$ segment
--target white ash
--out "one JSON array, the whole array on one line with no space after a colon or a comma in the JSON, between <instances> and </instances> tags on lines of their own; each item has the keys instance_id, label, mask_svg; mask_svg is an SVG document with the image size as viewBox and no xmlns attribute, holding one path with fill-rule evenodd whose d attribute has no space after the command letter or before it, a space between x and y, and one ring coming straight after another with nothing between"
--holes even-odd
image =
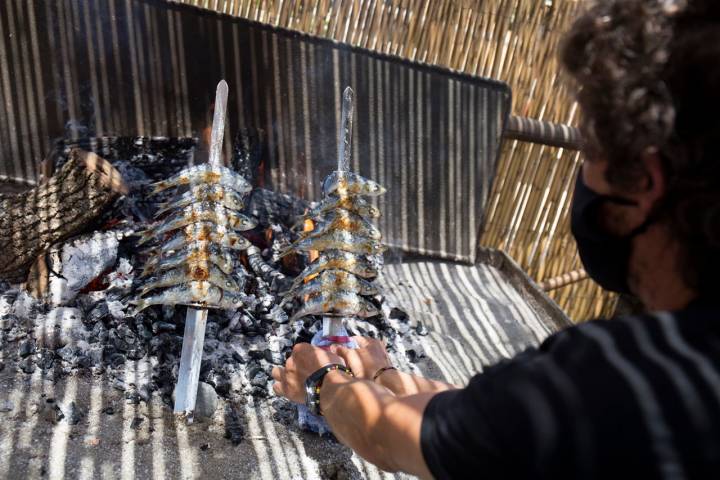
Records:
<instances>
[{"instance_id":1,"label":"white ash","mask_svg":"<svg viewBox=\"0 0 720 480\"><path fill-rule=\"evenodd\" d=\"M16 295L10 293L0 295L0 318L10 314L12 310L13 305ZM3 323L0 323L0 329L4 329Z\"/></svg>"},{"instance_id":2,"label":"white ash","mask_svg":"<svg viewBox=\"0 0 720 480\"><path fill-rule=\"evenodd\" d=\"M28 320L33 318L38 314L40 303L25 290L21 290L14 299L11 312L14 316L21 320Z\"/></svg>"},{"instance_id":3,"label":"white ash","mask_svg":"<svg viewBox=\"0 0 720 480\"><path fill-rule=\"evenodd\" d=\"M83 314L78 308L62 307L56 307L45 314L41 314L36 317L33 335L35 340L40 347L50 348L54 350L65 346L69 344L72 345L86 338L87 334L83 322Z\"/></svg>"},{"instance_id":4,"label":"white ash","mask_svg":"<svg viewBox=\"0 0 720 480\"><path fill-rule=\"evenodd\" d=\"M117 320L121 320L125 318L125 311L127 307L124 304L117 300L108 300L107 303L108 312Z\"/></svg>"},{"instance_id":5,"label":"white ash","mask_svg":"<svg viewBox=\"0 0 720 480\"><path fill-rule=\"evenodd\" d=\"M108 232L97 232L79 237L62 245L62 247L51 250L48 256L50 260L49 268L51 272L49 280L50 302L54 305L66 305L73 300L79 292L102 273L116 264L119 242L118 233L114 231Z\"/></svg>"},{"instance_id":6,"label":"white ash","mask_svg":"<svg viewBox=\"0 0 720 480\"><path fill-rule=\"evenodd\" d=\"M133 285L134 276L132 264L130 262L127 258L120 258L118 262L116 270L108 274L107 277L109 288L114 288L120 290L130 290Z\"/></svg>"}]
</instances>

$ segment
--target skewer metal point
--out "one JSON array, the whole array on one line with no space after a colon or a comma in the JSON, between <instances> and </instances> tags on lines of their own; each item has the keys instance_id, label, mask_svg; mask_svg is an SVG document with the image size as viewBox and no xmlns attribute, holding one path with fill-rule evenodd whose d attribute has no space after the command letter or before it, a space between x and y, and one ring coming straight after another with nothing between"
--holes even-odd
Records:
<instances>
[{"instance_id":1,"label":"skewer metal point","mask_svg":"<svg viewBox=\"0 0 720 480\"><path fill-rule=\"evenodd\" d=\"M353 89L349 86L343 91L340 129L338 141L338 171L345 172L350 171L350 165L352 157L352 142L355 98Z\"/></svg>"}]
</instances>

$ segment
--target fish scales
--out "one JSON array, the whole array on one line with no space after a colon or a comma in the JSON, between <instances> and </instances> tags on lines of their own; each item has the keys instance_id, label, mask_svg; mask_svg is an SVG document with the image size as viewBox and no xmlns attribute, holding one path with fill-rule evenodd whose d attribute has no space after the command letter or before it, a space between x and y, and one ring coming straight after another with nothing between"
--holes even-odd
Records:
<instances>
[{"instance_id":1,"label":"fish scales","mask_svg":"<svg viewBox=\"0 0 720 480\"><path fill-rule=\"evenodd\" d=\"M378 272L364 255L360 255L342 251L327 251L312 263L305 268L295 280L293 284L293 288L303 282L306 278L320 273L326 270L335 269L343 270L366 279L376 277Z\"/></svg>"},{"instance_id":2,"label":"fish scales","mask_svg":"<svg viewBox=\"0 0 720 480\"><path fill-rule=\"evenodd\" d=\"M161 216L173 210L181 209L199 202L211 202L219 204L231 210L239 211L243 209L245 205L243 198L240 194L231 189L218 185L209 184L211 185L194 185L187 191L167 202L158 205L159 208L156 215Z\"/></svg>"},{"instance_id":3,"label":"fish scales","mask_svg":"<svg viewBox=\"0 0 720 480\"><path fill-rule=\"evenodd\" d=\"M190 244L181 250L171 255L161 257L157 256L150 259L147 263L140 277L145 277L151 273L180 267L186 264L207 263L211 263L217 266L223 273L228 274L232 272L234 265L233 257L229 251L211 242L205 241L199 241Z\"/></svg>"},{"instance_id":4,"label":"fish scales","mask_svg":"<svg viewBox=\"0 0 720 480\"><path fill-rule=\"evenodd\" d=\"M375 255L383 253L386 249L384 245L374 240L360 236L352 232L340 230L333 230L326 233L315 236L307 237L296 242L286 251L281 256L285 256L293 251L308 251L341 250L352 253L370 255Z\"/></svg>"},{"instance_id":5,"label":"fish scales","mask_svg":"<svg viewBox=\"0 0 720 480\"><path fill-rule=\"evenodd\" d=\"M208 221L218 225L226 225L226 228L239 231L245 231L253 229L257 226L257 221L249 217L226 208L219 204L210 202L202 202L184 208L182 211L177 213L173 219L158 224L150 228L155 237L174 231L195 223Z\"/></svg>"},{"instance_id":6,"label":"fish scales","mask_svg":"<svg viewBox=\"0 0 720 480\"><path fill-rule=\"evenodd\" d=\"M249 297L242 294L235 294L225 291L208 281L191 281L191 282L167 289L160 293L149 297L133 300L129 303L135 305L135 314L153 305L186 305L206 308L237 309L246 304L250 301Z\"/></svg>"},{"instance_id":7,"label":"fish scales","mask_svg":"<svg viewBox=\"0 0 720 480\"><path fill-rule=\"evenodd\" d=\"M197 281L206 280L218 287L230 292L237 293L241 293L241 286L231 277L213 264L207 265L207 262L198 263L189 263L177 268L162 272L156 277L151 277L148 282L144 285L140 295L143 296L153 290L177 286L192 281Z\"/></svg>"},{"instance_id":8,"label":"fish scales","mask_svg":"<svg viewBox=\"0 0 720 480\"><path fill-rule=\"evenodd\" d=\"M162 250L166 252L180 250L195 241L209 241L227 249L238 250L244 250L250 247L251 243L238 232L226 228L208 221L204 221L190 224L177 230L166 240L162 240ZM142 234L140 244L144 243L150 239L155 238L151 231L147 231Z\"/></svg>"},{"instance_id":9,"label":"fish scales","mask_svg":"<svg viewBox=\"0 0 720 480\"><path fill-rule=\"evenodd\" d=\"M386 189L374 181L361 176L353 172L339 171L334 171L323 181L323 196L336 195L341 197L349 195L355 195L378 196L385 193Z\"/></svg>"},{"instance_id":10,"label":"fish scales","mask_svg":"<svg viewBox=\"0 0 720 480\"><path fill-rule=\"evenodd\" d=\"M343 209L354 213L362 217L375 219L381 216L380 210L376 207L360 196L354 195L337 196L333 195L328 197L323 198L319 204L304 215L302 221L308 219L320 217L329 212L335 209Z\"/></svg>"},{"instance_id":11,"label":"fish scales","mask_svg":"<svg viewBox=\"0 0 720 480\"><path fill-rule=\"evenodd\" d=\"M342 290L330 292L326 291L308 299L292 317L290 321L292 322L309 315L324 314L343 316L354 316L362 318L366 318L379 314L378 308L368 300L355 293Z\"/></svg>"},{"instance_id":12,"label":"fish scales","mask_svg":"<svg viewBox=\"0 0 720 480\"><path fill-rule=\"evenodd\" d=\"M334 269L330 269L322 272L308 282L292 288L285 294L284 303L295 297L303 298L307 296L315 296L325 291L334 291L345 290L362 295L371 296L379 293L377 287L370 282L364 279L343 270Z\"/></svg>"},{"instance_id":13,"label":"fish scales","mask_svg":"<svg viewBox=\"0 0 720 480\"><path fill-rule=\"evenodd\" d=\"M153 184L154 189L151 193L153 195L168 189L186 185L209 184L215 184L232 189L239 193L247 193L251 191L252 187L242 176L223 166L212 166L209 164L200 164L186 169L166 180Z\"/></svg>"},{"instance_id":14,"label":"fish scales","mask_svg":"<svg viewBox=\"0 0 720 480\"><path fill-rule=\"evenodd\" d=\"M356 235L376 240L380 240L383 237L377 227L367 220L360 216L348 210L339 208L325 214L316 221L316 226L312 231L301 234L301 238L316 237L329 233L336 230L344 230Z\"/></svg>"}]
</instances>

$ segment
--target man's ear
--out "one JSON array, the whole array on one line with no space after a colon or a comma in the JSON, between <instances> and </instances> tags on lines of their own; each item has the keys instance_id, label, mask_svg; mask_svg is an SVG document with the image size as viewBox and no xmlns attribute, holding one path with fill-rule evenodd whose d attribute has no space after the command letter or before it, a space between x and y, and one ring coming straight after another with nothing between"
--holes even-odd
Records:
<instances>
[{"instance_id":1,"label":"man's ear","mask_svg":"<svg viewBox=\"0 0 720 480\"><path fill-rule=\"evenodd\" d=\"M650 213L659 200L665 195L666 189L665 173L662 164L662 160L657 148L652 147L645 150L641 157L642 162L647 175L641 186L637 191L636 198L639 207L646 212Z\"/></svg>"}]
</instances>

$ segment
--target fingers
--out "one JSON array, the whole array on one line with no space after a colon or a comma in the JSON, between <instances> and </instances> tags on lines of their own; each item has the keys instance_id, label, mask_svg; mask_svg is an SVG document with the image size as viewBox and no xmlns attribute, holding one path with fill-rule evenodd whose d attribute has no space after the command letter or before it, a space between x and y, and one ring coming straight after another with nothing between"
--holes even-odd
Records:
<instances>
[{"instance_id":1,"label":"fingers","mask_svg":"<svg viewBox=\"0 0 720 480\"><path fill-rule=\"evenodd\" d=\"M369 339L365 337L361 336L353 336L352 338L360 348L366 348L369 343Z\"/></svg>"},{"instance_id":2,"label":"fingers","mask_svg":"<svg viewBox=\"0 0 720 480\"><path fill-rule=\"evenodd\" d=\"M279 396L285 397L285 393L284 392L282 383L278 381L276 381L273 385L272 387L275 394Z\"/></svg>"},{"instance_id":3,"label":"fingers","mask_svg":"<svg viewBox=\"0 0 720 480\"><path fill-rule=\"evenodd\" d=\"M335 348L330 350L332 351L331 352L341 356L345 352L347 352L348 348L341 345L334 345Z\"/></svg>"},{"instance_id":4,"label":"fingers","mask_svg":"<svg viewBox=\"0 0 720 480\"><path fill-rule=\"evenodd\" d=\"M331 352L333 353L340 357L345 363L347 363L349 359L348 360L349 355L352 351L353 350L342 346L335 346L335 350Z\"/></svg>"},{"instance_id":5,"label":"fingers","mask_svg":"<svg viewBox=\"0 0 720 480\"><path fill-rule=\"evenodd\" d=\"M283 384L285 375L285 369L281 367L274 367L271 372L271 376L275 381L272 386L273 390L277 396L285 396L284 388Z\"/></svg>"},{"instance_id":6,"label":"fingers","mask_svg":"<svg viewBox=\"0 0 720 480\"><path fill-rule=\"evenodd\" d=\"M309 349L313 349L314 347L308 343L298 343L294 345L292 349L292 353L293 355L301 353L306 350Z\"/></svg>"},{"instance_id":7,"label":"fingers","mask_svg":"<svg viewBox=\"0 0 720 480\"><path fill-rule=\"evenodd\" d=\"M387 342L386 338L378 339L372 337L356 336L351 337L357 344L359 348L368 348L375 343L379 343L383 349L387 348Z\"/></svg>"}]
</instances>

